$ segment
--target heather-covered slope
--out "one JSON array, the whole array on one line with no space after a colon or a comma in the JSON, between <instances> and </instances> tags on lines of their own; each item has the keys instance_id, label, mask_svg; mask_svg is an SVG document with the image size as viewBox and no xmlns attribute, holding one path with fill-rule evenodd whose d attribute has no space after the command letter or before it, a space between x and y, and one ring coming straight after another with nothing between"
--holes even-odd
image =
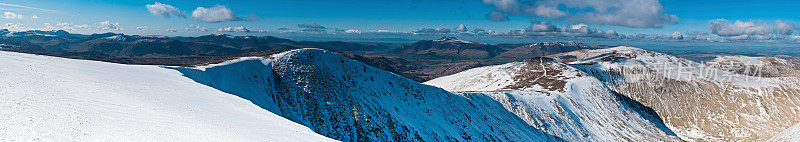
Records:
<instances>
[{"instance_id":1,"label":"heather-covered slope","mask_svg":"<svg viewBox=\"0 0 800 142\"><path fill-rule=\"evenodd\" d=\"M714 141L762 141L767 139L800 121L800 88L800 80L792 75L795 71L790 71L791 65L796 63L774 58L762 58L767 60L741 56L725 57L703 64L664 54L631 47L617 47L608 49L576 51L553 56L561 58L565 61L572 61L573 66L599 79L613 90L629 97L655 110L670 128L683 138L691 140ZM755 70L752 65L756 65L767 70Z\"/></svg>"},{"instance_id":2,"label":"heather-covered slope","mask_svg":"<svg viewBox=\"0 0 800 142\"><path fill-rule=\"evenodd\" d=\"M480 96L453 94L439 88L424 85L391 73L368 66L328 51L317 49L300 49L264 57L243 58L217 64L193 68L174 68L196 81L229 93L237 95L249 100L265 109L308 127L321 134L341 141L555 141L559 139L530 126L510 112L504 109L503 105L494 101L486 96Z\"/></svg>"},{"instance_id":3,"label":"heather-covered slope","mask_svg":"<svg viewBox=\"0 0 800 142\"><path fill-rule=\"evenodd\" d=\"M182 76L180 72L155 66L139 66L70 59L0 51L0 109L0 141L188 141L334 141L315 133L310 129L274 114L238 97L195 82Z\"/></svg>"},{"instance_id":4,"label":"heather-covered slope","mask_svg":"<svg viewBox=\"0 0 800 142\"><path fill-rule=\"evenodd\" d=\"M515 62L506 64L472 69L452 75L438 78L424 83L451 91L462 92L468 96L489 96L502 104L507 110L512 112L532 126L536 128L569 141L678 141L674 133L666 127L657 115L650 109L636 102L609 90L598 80L576 69L549 58L534 58L524 62Z\"/></svg>"}]
</instances>

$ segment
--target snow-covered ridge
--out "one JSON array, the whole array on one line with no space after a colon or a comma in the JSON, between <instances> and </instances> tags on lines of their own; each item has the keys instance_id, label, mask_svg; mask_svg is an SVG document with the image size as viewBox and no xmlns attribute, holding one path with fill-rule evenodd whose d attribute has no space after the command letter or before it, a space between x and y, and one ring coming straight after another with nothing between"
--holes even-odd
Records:
<instances>
[{"instance_id":1,"label":"snow-covered ridge","mask_svg":"<svg viewBox=\"0 0 800 142\"><path fill-rule=\"evenodd\" d=\"M444 37L439 39L433 40L435 42L444 42L457 43L474 44L488 44L486 43L473 42L460 39L453 37Z\"/></svg>"},{"instance_id":2,"label":"snow-covered ridge","mask_svg":"<svg viewBox=\"0 0 800 142\"><path fill-rule=\"evenodd\" d=\"M665 126L658 116L651 110L621 95L611 91L598 80L576 69L549 58L536 58L523 62L516 62L472 69L452 75L438 78L424 83L431 85L444 88L450 91L463 92L468 96L489 96L532 126L536 128L569 141L620 141L635 140L658 141L678 141L674 133Z\"/></svg>"},{"instance_id":3,"label":"snow-covered ridge","mask_svg":"<svg viewBox=\"0 0 800 142\"><path fill-rule=\"evenodd\" d=\"M276 115L257 106L244 99L217 90L184 77L177 71L156 66L127 65L52 57L0 51L0 99L0 136L0 141L194 141L334 141L315 133L311 129Z\"/></svg>"},{"instance_id":4,"label":"snow-covered ridge","mask_svg":"<svg viewBox=\"0 0 800 142\"><path fill-rule=\"evenodd\" d=\"M346 58L333 52L317 49L299 49L272 55L266 58L244 58L213 65L194 68L175 68L186 76L198 82L244 98L263 108L293 121L309 127L318 133L342 141L494 141L554 141L558 139L530 126L487 96L471 96L451 93L441 89L421 84L386 71L380 70Z\"/></svg>"},{"instance_id":5,"label":"snow-covered ridge","mask_svg":"<svg viewBox=\"0 0 800 142\"><path fill-rule=\"evenodd\" d=\"M112 36L103 38L106 39L116 41L125 41L127 38L122 35L116 35Z\"/></svg>"},{"instance_id":6,"label":"snow-covered ridge","mask_svg":"<svg viewBox=\"0 0 800 142\"><path fill-rule=\"evenodd\" d=\"M442 77L425 82L425 84L437 86L449 91L463 92L478 91L522 90L548 91L563 91L564 81L575 78L580 77L580 71L576 70L551 58L536 58L523 62L516 62L495 66L482 67L465 71L457 74L462 77L471 77L469 78L447 77Z\"/></svg>"}]
</instances>

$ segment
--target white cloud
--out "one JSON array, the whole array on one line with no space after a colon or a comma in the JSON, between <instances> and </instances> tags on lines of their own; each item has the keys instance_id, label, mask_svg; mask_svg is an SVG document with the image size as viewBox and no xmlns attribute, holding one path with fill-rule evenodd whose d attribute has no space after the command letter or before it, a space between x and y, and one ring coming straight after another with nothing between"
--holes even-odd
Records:
<instances>
[{"instance_id":1,"label":"white cloud","mask_svg":"<svg viewBox=\"0 0 800 142\"><path fill-rule=\"evenodd\" d=\"M711 31L711 33L721 36L731 36L754 35L763 35L773 33L773 28L761 21L756 21L752 20L748 21L741 21L737 20L732 23L725 19L715 19L710 21L709 22L709 28Z\"/></svg>"},{"instance_id":2,"label":"white cloud","mask_svg":"<svg viewBox=\"0 0 800 142\"><path fill-rule=\"evenodd\" d=\"M533 13L537 16L548 18L558 18L566 15L566 13L560 10L556 7L546 6L542 5L540 5L535 8L530 9L526 9L527 12Z\"/></svg>"},{"instance_id":3,"label":"white cloud","mask_svg":"<svg viewBox=\"0 0 800 142\"><path fill-rule=\"evenodd\" d=\"M146 7L150 13L157 16L168 17L172 16L181 17L185 17L185 14L178 9L173 6L165 4L159 3L160 2L156 2L153 4L146 5Z\"/></svg>"},{"instance_id":4,"label":"white cloud","mask_svg":"<svg viewBox=\"0 0 800 142\"><path fill-rule=\"evenodd\" d=\"M557 30L557 27L547 22L539 21L532 21L530 26L528 27L527 31L538 32L552 32Z\"/></svg>"},{"instance_id":5,"label":"white cloud","mask_svg":"<svg viewBox=\"0 0 800 142\"><path fill-rule=\"evenodd\" d=\"M777 20L775 23L779 34L784 35L790 35L793 33L794 29L798 28L798 25L793 22L789 21Z\"/></svg>"},{"instance_id":6,"label":"white cloud","mask_svg":"<svg viewBox=\"0 0 800 142\"><path fill-rule=\"evenodd\" d=\"M54 30L64 30L69 31L84 30L88 30L91 26L87 25L89 24L75 25L71 23L63 22L58 22L60 23L56 23L55 26L50 27Z\"/></svg>"},{"instance_id":7,"label":"white cloud","mask_svg":"<svg viewBox=\"0 0 800 142\"><path fill-rule=\"evenodd\" d=\"M213 7L209 8L199 7L195 10L192 13L192 17L199 20L210 23L214 23L228 21L236 21L242 19L235 15L235 13L225 6L221 5L216 5Z\"/></svg>"},{"instance_id":8,"label":"white cloud","mask_svg":"<svg viewBox=\"0 0 800 142\"><path fill-rule=\"evenodd\" d=\"M7 29L13 31L19 31L24 30L24 29L21 24L17 23L7 23L0 25L0 29Z\"/></svg>"},{"instance_id":9,"label":"white cloud","mask_svg":"<svg viewBox=\"0 0 800 142\"><path fill-rule=\"evenodd\" d=\"M187 28L184 29L188 31L192 31L207 32L208 30L208 29L204 27L199 25L192 24Z\"/></svg>"},{"instance_id":10,"label":"white cloud","mask_svg":"<svg viewBox=\"0 0 800 142\"><path fill-rule=\"evenodd\" d=\"M584 23L614 25L641 28L661 27L666 24L676 24L679 20L675 15L667 14L661 4L658 0L545 0L533 1L511 0L482 0L483 3L493 7L497 10L487 15L488 18L493 21L503 21L508 19L504 14L548 18L556 20L563 20L575 23Z\"/></svg>"},{"instance_id":11,"label":"white cloud","mask_svg":"<svg viewBox=\"0 0 800 142\"><path fill-rule=\"evenodd\" d=\"M20 19L24 18L24 16L11 12L4 12L2 16L3 18L8 19Z\"/></svg>"},{"instance_id":12,"label":"white cloud","mask_svg":"<svg viewBox=\"0 0 800 142\"><path fill-rule=\"evenodd\" d=\"M221 28L216 31L220 32L251 32L251 31L247 29L242 26L237 26L239 27L231 27Z\"/></svg>"},{"instance_id":13,"label":"white cloud","mask_svg":"<svg viewBox=\"0 0 800 142\"><path fill-rule=\"evenodd\" d=\"M40 18L36 15L32 15L31 18L33 19L37 19Z\"/></svg>"},{"instance_id":14,"label":"white cloud","mask_svg":"<svg viewBox=\"0 0 800 142\"><path fill-rule=\"evenodd\" d=\"M99 29L104 30L120 30L121 27L120 27L119 23L115 22L105 21L97 23L99 24Z\"/></svg>"},{"instance_id":15,"label":"white cloud","mask_svg":"<svg viewBox=\"0 0 800 142\"><path fill-rule=\"evenodd\" d=\"M149 29L150 28L146 26L142 26L140 27L136 27L136 29L141 31L145 31Z\"/></svg>"},{"instance_id":16,"label":"white cloud","mask_svg":"<svg viewBox=\"0 0 800 142\"><path fill-rule=\"evenodd\" d=\"M356 34L360 34L363 33L359 30L355 30L352 29L344 31L346 33Z\"/></svg>"},{"instance_id":17,"label":"white cloud","mask_svg":"<svg viewBox=\"0 0 800 142\"><path fill-rule=\"evenodd\" d=\"M494 35L517 36L542 36L565 37L585 37L608 38L619 38L620 36L616 31L612 30L603 30L591 28L585 24L577 24L559 28L555 25L545 22L537 21L533 21L530 26L525 29L519 30L513 30L505 32L499 33L493 33Z\"/></svg>"},{"instance_id":18,"label":"white cloud","mask_svg":"<svg viewBox=\"0 0 800 142\"><path fill-rule=\"evenodd\" d=\"M167 32L177 32L177 30L169 28L164 30Z\"/></svg>"}]
</instances>

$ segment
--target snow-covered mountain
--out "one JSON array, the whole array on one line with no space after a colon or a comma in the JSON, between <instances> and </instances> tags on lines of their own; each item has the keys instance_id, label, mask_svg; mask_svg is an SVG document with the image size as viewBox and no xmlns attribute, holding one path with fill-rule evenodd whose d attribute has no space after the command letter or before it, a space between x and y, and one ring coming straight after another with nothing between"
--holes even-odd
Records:
<instances>
[{"instance_id":1,"label":"snow-covered mountain","mask_svg":"<svg viewBox=\"0 0 800 142\"><path fill-rule=\"evenodd\" d=\"M127 65L51 57L0 51L0 98L0 141L135 140L210 141L523 141L673 141L688 140L711 141L762 141L771 139L778 141L795 139L798 126L788 129L800 121L797 117L800 110L798 63L774 58L723 56L706 63L698 63L672 56L630 47L618 47L606 49L583 50L499 65L477 68L432 80L422 84L326 50L316 49L300 49L258 57L248 57L197 67Z\"/></svg>"},{"instance_id":2,"label":"snow-covered mountain","mask_svg":"<svg viewBox=\"0 0 800 142\"><path fill-rule=\"evenodd\" d=\"M550 58L534 58L524 62L516 62L500 65L477 68L452 75L438 78L424 83L451 91L460 92L468 96L487 96L502 104L509 111L513 112L531 126L569 141L678 141L674 133L666 127L657 115L650 109L608 89L598 80L574 68Z\"/></svg>"},{"instance_id":3,"label":"snow-covered mountain","mask_svg":"<svg viewBox=\"0 0 800 142\"><path fill-rule=\"evenodd\" d=\"M741 56L720 57L707 63L699 63L664 54L631 47L618 47L606 49L585 50L553 55L561 60L599 79L612 90L629 97L655 110L669 127L681 137L687 140L716 141L762 141L767 139L800 121L800 81L796 76L796 63L775 58L757 58Z\"/></svg>"},{"instance_id":4,"label":"snow-covered mountain","mask_svg":"<svg viewBox=\"0 0 800 142\"><path fill-rule=\"evenodd\" d=\"M244 99L217 90L184 77L177 71L156 66L143 66L127 65L52 57L0 51L0 109L0 141L184 141L335 141L315 133L310 129L260 108Z\"/></svg>"},{"instance_id":5,"label":"snow-covered mountain","mask_svg":"<svg viewBox=\"0 0 800 142\"><path fill-rule=\"evenodd\" d=\"M451 93L439 88L421 84L392 73L374 68L332 52L318 49L300 49L264 57L243 58L212 65L192 68L174 68L196 81L249 100L267 110L308 127L320 134L342 141L558 141L559 139L529 125L512 113L504 109L503 105L486 96Z\"/></svg>"}]
</instances>

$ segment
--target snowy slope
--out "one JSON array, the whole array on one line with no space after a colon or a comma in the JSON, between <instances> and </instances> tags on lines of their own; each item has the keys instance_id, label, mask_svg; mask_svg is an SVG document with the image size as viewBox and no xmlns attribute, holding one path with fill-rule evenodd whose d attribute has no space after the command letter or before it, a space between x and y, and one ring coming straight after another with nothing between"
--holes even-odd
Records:
<instances>
[{"instance_id":1,"label":"snowy slope","mask_svg":"<svg viewBox=\"0 0 800 142\"><path fill-rule=\"evenodd\" d=\"M559 139L532 127L512 113L504 109L503 105L486 96L476 96L451 93L439 88L421 84L392 73L374 68L332 52L318 49L299 49L264 57L243 58L212 65L192 68L174 68L196 81L249 100L267 110L308 127L320 134L342 141L555 141Z\"/></svg>"},{"instance_id":2,"label":"snowy slope","mask_svg":"<svg viewBox=\"0 0 800 142\"><path fill-rule=\"evenodd\" d=\"M800 124L798 124L778 134L771 139L770 140L770 141L777 142L796 142L800 141Z\"/></svg>"},{"instance_id":3,"label":"snowy slope","mask_svg":"<svg viewBox=\"0 0 800 142\"><path fill-rule=\"evenodd\" d=\"M549 58L536 58L523 62L515 62L506 64L472 69L452 75L438 78L424 83L451 91L462 92L468 96L488 96L503 104L506 109L513 112L530 125L536 128L569 141L677 141L675 134L668 129L653 111L623 96L609 90L598 80L576 69Z\"/></svg>"},{"instance_id":4,"label":"snowy slope","mask_svg":"<svg viewBox=\"0 0 800 142\"><path fill-rule=\"evenodd\" d=\"M310 129L269 112L241 98L195 82L182 76L180 72L155 66L138 66L69 59L8 52L0 52L0 108L0 141L333 141L314 132Z\"/></svg>"},{"instance_id":5,"label":"snowy slope","mask_svg":"<svg viewBox=\"0 0 800 142\"><path fill-rule=\"evenodd\" d=\"M655 110L661 116L665 123L681 137L687 140L710 141L763 141L800 121L800 81L794 74L798 71L785 66L789 61L764 58L756 58L740 56L722 57L707 63L699 63L673 56L631 47L616 47L616 48L576 51L552 56L567 59L575 67L599 79L613 90L629 97ZM764 70L753 70L753 64L762 65Z\"/></svg>"}]
</instances>

